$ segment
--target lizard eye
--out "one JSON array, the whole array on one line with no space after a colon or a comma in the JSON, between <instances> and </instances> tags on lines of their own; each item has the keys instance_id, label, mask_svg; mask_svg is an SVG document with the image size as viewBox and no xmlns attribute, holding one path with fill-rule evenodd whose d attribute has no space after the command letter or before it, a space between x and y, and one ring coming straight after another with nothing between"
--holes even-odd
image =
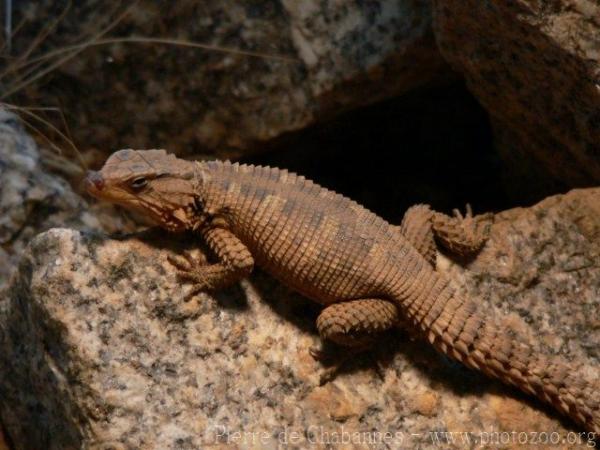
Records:
<instances>
[{"instance_id":1,"label":"lizard eye","mask_svg":"<svg viewBox=\"0 0 600 450\"><path fill-rule=\"evenodd\" d=\"M130 186L133 190L138 191L144 188L147 184L147 179L144 177L138 177L134 179L130 182Z\"/></svg>"}]
</instances>

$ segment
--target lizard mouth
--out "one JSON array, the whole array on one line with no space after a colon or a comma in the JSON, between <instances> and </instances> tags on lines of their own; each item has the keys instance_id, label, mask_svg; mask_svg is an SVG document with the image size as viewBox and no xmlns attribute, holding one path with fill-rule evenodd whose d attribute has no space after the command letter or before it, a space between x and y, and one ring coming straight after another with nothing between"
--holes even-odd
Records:
<instances>
[{"instance_id":1,"label":"lizard mouth","mask_svg":"<svg viewBox=\"0 0 600 450\"><path fill-rule=\"evenodd\" d=\"M99 196L105 185L105 181L100 173L95 171L89 171L84 181L86 191L95 197Z\"/></svg>"},{"instance_id":2,"label":"lizard mouth","mask_svg":"<svg viewBox=\"0 0 600 450\"><path fill-rule=\"evenodd\" d=\"M131 208L140 212L152 223L163 227L170 231L179 232L186 229L185 217L183 217L177 212L183 212L183 210L174 206L161 208L146 199L141 198L122 189L114 188L109 182L108 184L100 172L94 171L88 171L84 181L85 190L92 196L100 200L109 201L127 208Z\"/></svg>"}]
</instances>

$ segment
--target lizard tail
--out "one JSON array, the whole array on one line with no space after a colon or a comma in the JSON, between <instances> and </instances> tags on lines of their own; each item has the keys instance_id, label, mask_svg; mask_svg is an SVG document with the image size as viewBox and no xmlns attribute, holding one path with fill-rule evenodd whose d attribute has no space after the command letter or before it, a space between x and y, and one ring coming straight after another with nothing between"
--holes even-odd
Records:
<instances>
[{"instance_id":1,"label":"lizard tail","mask_svg":"<svg viewBox=\"0 0 600 450\"><path fill-rule=\"evenodd\" d=\"M429 301L422 298L402 306L413 326L433 345L444 354L505 383L511 384L553 406L562 413L570 417L590 432L600 434L600 384L598 375L589 370L587 380L584 366L559 357L539 354L523 335L515 331L509 324L482 312L475 301L459 297L442 276L437 278L431 286Z\"/></svg>"}]
</instances>

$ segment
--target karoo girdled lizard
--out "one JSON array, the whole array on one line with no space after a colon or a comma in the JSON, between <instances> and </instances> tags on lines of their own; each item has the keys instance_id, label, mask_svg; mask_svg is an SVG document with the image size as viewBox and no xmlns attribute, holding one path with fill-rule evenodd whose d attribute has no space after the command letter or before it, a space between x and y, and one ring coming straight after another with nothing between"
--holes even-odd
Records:
<instances>
[{"instance_id":1,"label":"karoo girdled lizard","mask_svg":"<svg viewBox=\"0 0 600 450\"><path fill-rule=\"evenodd\" d=\"M575 420L589 431L600 432L600 389L583 382L565 359L537 354L525 339L488 311L482 311L477 302L459 295L446 277L435 270L436 241L457 254L475 253L486 241L487 216L448 217L421 204L408 209L400 226L393 226L355 202L302 177L284 170L219 161L194 162L182 160L161 150L124 150L114 152L99 172L89 172L86 181L87 190L96 197L142 211L163 227L173 232L192 230L199 233L218 259L218 263L208 264L185 257L172 259L180 277L193 285L189 295L223 287L246 277L256 264L285 284L325 306L316 321L321 338L346 346L363 346L384 331L401 323L408 324L412 331L446 355L539 398Z\"/></svg>"}]
</instances>

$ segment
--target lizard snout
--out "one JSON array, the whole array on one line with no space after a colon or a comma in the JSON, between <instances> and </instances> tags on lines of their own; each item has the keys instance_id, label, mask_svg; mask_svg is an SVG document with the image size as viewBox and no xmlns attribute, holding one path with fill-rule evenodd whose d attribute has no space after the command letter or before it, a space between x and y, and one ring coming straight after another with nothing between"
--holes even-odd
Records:
<instances>
[{"instance_id":1,"label":"lizard snout","mask_svg":"<svg viewBox=\"0 0 600 450\"><path fill-rule=\"evenodd\" d=\"M95 171L89 171L85 179L85 187L88 192L92 195L99 192L104 188L105 184L104 180L102 176L99 172Z\"/></svg>"}]
</instances>

